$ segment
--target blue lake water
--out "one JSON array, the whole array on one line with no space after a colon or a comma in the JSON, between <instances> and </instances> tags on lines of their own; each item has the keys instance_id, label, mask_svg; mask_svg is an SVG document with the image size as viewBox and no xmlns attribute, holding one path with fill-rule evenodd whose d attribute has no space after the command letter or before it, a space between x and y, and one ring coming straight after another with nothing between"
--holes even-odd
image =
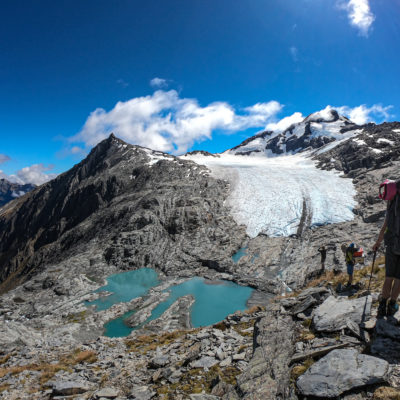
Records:
<instances>
[{"instance_id":1,"label":"blue lake water","mask_svg":"<svg viewBox=\"0 0 400 400\"><path fill-rule=\"evenodd\" d=\"M121 337L129 335L133 329L137 329L149 322L159 317L180 297L190 294L194 296L195 301L191 309L191 322L194 327L207 326L223 320L226 316L240 310L246 309L246 302L250 297L253 289L246 287L227 281L220 281L212 282L196 277L177 285L170 287L164 291L170 292L170 296L156 307L149 318L141 325L134 328L129 327L123 322L126 318L135 313L135 311L130 311L122 316L105 324L105 335L111 337ZM98 290L111 290L112 287L116 290L121 289L121 281L124 293L123 297L130 300L117 300L122 298L117 292L99 302L100 299L90 303L85 304L90 305L95 304L99 309L106 309L116 302L125 301L129 301L135 297L143 296L147 292L150 287L149 285L154 277L150 272L141 272L143 269L114 275L108 278L108 285ZM147 279L136 279L143 273ZM117 280L120 284L115 286ZM139 288L135 287L140 283ZM115 285L111 287L111 282ZM136 293L133 297L131 293Z\"/></svg>"},{"instance_id":2,"label":"blue lake water","mask_svg":"<svg viewBox=\"0 0 400 400\"><path fill-rule=\"evenodd\" d=\"M85 306L95 305L97 310L106 310L116 303L127 302L135 298L143 296L148 292L150 288L160 284L157 274L153 269L147 268L142 268L138 270L111 275L107 279L107 285L103 286L95 291L100 292L104 291L113 292L108 296L103 297L90 302L85 302Z\"/></svg>"},{"instance_id":3,"label":"blue lake water","mask_svg":"<svg viewBox=\"0 0 400 400\"><path fill-rule=\"evenodd\" d=\"M246 255L247 255L247 247L242 247L244 248L240 248L232 257L232 260L236 263L238 263L241 258Z\"/></svg>"}]
</instances>

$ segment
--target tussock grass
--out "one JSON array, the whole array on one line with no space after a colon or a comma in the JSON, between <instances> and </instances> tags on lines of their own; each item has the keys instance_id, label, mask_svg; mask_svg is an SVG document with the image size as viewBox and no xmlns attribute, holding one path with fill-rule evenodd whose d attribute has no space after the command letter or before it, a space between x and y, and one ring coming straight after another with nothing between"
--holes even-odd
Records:
<instances>
[{"instance_id":1,"label":"tussock grass","mask_svg":"<svg viewBox=\"0 0 400 400\"><path fill-rule=\"evenodd\" d=\"M193 330L185 330L169 332L164 333L159 335L155 334L147 335L142 335L133 339L127 340L125 342L129 352L140 352L141 354L145 354L150 351L153 351L160 347L167 345L187 334L194 333L200 329L195 329Z\"/></svg>"},{"instance_id":2,"label":"tussock grass","mask_svg":"<svg viewBox=\"0 0 400 400\"><path fill-rule=\"evenodd\" d=\"M171 400L175 400L178 395L184 395L186 399L190 394L200 393L204 392L210 394L216 379L235 386L237 382L236 378L242 372L233 366L222 368L218 365L215 365L207 371L201 368L192 369L183 374L178 383L162 385L155 389L159 396L165 396L161 398Z\"/></svg>"},{"instance_id":3,"label":"tussock grass","mask_svg":"<svg viewBox=\"0 0 400 400\"><path fill-rule=\"evenodd\" d=\"M72 372L72 367L77 364L86 363L90 364L97 361L97 354L93 351L76 349L73 353L65 355L55 364L42 361L38 363L26 364L28 365L13 366L0 368L0 379L9 373L16 376L24 371L41 371L40 384L43 385L59 371L63 370Z\"/></svg>"},{"instance_id":4,"label":"tussock grass","mask_svg":"<svg viewBox=\"0 0 400 400\"><path fill-rule=\"evenodd\" d=\"M312 358L308 358L300 365L294 366L291 371L291 379L292 381L296 381L298 378L300 376L306 372L314 363L315 362Z\"/></svg>"},{"instance_id":5,"label":"tussock grass","mask_svg":"<svg viewBox=\"0 0 400 400\"><path fill-rule=\"evenodd\" d=\"M381 387L374 391L373 400L400 400L400 390L395 388L389 387Z\"/></svg>"}]
</instances>

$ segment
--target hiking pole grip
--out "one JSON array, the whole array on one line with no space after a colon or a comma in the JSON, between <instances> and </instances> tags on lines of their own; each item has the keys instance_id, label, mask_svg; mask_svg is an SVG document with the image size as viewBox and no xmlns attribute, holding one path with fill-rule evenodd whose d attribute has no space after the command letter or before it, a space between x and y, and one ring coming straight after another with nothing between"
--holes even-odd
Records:
<instances>
[{"instance_id":1,"label":"hiking pole grip","mask_svg":"<svg viewBox=\"0 0 400 400\"><path fill-rule=\"evenodd\" d=\"M370 277L368 287L367 292L369 292L370 288L371 281L374 269L374 266L376 258L377 250L374 251L374 252L372 264Z\"/></svg>"}]
</instances>

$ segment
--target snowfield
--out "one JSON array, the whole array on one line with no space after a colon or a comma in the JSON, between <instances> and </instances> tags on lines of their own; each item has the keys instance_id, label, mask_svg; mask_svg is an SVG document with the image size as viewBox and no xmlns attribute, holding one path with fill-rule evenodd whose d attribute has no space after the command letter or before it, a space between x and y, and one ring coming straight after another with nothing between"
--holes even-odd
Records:
<instances>
[{"instance_id":1,"label":"snowfield","mask_svg":"<svg viewBox=\"0 0 400 400\"><path fill-rule=\"evenodd\" d=\"M312 225L318 225L348 221L354 218L352 210L356 204L354 198L356 192L350 179L341 178L337 172L320 170L316 168L313 161L307 157L307 153L292 155L284 155L270 158L263 156L242 156L224 153L216 157L200 155L187 155L181 157L207 166L214 177L227 180L231 183L231 191L227 201L236 222L245 225L249 236L254 237L261 233L271 236L287 236L297 233L300 224Z\"/></svg>"}]
</instances>

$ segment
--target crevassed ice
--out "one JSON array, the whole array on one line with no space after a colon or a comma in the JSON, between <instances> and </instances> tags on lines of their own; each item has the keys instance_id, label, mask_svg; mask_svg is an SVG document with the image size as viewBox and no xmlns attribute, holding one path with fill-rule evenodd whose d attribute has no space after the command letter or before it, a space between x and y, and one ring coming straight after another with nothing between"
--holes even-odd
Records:
<instances>
[{"instance_id":1,"label":"crevassed ice","mask_svg":"<svg viewBox=\"0 0 400 400\"><path fill-rule=\"evenodd\" d=\"M312 160L308 158L306 154L288 155L273 158L259 157L251 157L223 154L218 158L197 155L184 157L207 166L215 177L231 181L231 192L227 200L233 216L237 223L246 225L248 235L253 238L261 232L271 236L286 236L296 233L303 213L304 204L311 224L316 225L348 221L354 218L352 210L356 204L354 199L355 191L351 179L340 178L338 172L318 170Z\"/></svg>"}]
</instances>

